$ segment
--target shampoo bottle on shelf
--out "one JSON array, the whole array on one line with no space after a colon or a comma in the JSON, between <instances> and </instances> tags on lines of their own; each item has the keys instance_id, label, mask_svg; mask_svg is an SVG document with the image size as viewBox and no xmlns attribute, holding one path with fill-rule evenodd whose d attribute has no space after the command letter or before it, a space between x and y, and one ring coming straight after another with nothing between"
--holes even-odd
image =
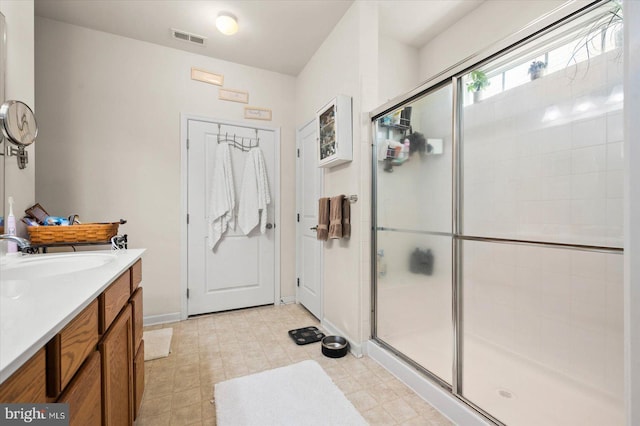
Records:
<instances>
[{"instance_id":1,"label":"shampoo bottle on shelf","mask_svg":"<svg viewBox=\"0 0 640 426\"><path fill-rule=\"evenodd\" d=\"M403 144L402 153L403 151L403 157L406 161L407 160L409 159L410 149L410 140L407 138L405 138Z\"/></svg>"},{"instance_id":2,"label":"shampoo bottle on shelf","mask_svg":"<svg viewBox=\"0 0 640 426\"><path fill-rule=\"evenodd\" d=\"M9 208L9 212L6 223L7 225L7 234L12 235L16 235L16 222L15 217L13 213L13 206L14 200L12 196L8 197ZM17 243L9 241L7 247L7 253L17 253Z\"/></svg>"}]
</instances>

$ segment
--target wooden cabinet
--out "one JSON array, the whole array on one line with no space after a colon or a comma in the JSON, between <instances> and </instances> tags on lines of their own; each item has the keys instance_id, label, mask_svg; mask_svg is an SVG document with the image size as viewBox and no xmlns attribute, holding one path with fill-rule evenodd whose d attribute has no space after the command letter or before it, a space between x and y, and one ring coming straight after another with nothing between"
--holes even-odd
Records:
<instances>
[{"instance_id":1,"label":"wooden cabinet","mask_svg":"<svg viewBox=\"0 0 640 426\"><path fill-rule=\"evenodd\" d=\"M0 386L0 403L50 403L54 401L69 404L70 424L81 426L133 426L134 418L138 415L144 389L143 299L141 260L138 260L134 265L123 273L30 359Z\"/></svg>"},{"instance_id":2,"label":"wooden cabinet","mask_svg":"<svg viewBox=\"0 0 640 426\"><path fill-rule=\"evenodd\" d=\"M319 167L332 167L352 160L352 111L351 98L344 95L339 95L325 105L317 112L318 156L318 163Z\"/></svg>"},{"instance_id":3,"label":"wooden cabinet","mask_svg":"<svg viewBox=\"0 0 640 426\"><path fill-rule=\"evenodd\" d=\"M132 319L131 308L128 304L115 320L99 344L99 348L102 358L103 396L104 426L124 426L133 424L133 374Z\"/></svg>"},{"instance_id":4,"label":"wooden cabinet","mask_svg":"<svg viewBox=\"0 0 640 426\"><path fill-rule=\"evenodd\" d=\"M99 352L94 351L88 358L82 367L57 401L59 403L65 403L69 404L69 420L71 426L97 426L101 425L102 419L102 400L101 359Z\"/></svg>"},{"instance_id":5,"label":"wooden cabinet","mask_svg":"<svg viewBox=\"0 0 640 426\"><path fill-rule=\"evenodd\" d=\"M24 403L28 402L39 403L48 403L46 393L46 353L45 348L42 348L10 377L0 385L0 403Z\"/></svg>"}]
</instances>

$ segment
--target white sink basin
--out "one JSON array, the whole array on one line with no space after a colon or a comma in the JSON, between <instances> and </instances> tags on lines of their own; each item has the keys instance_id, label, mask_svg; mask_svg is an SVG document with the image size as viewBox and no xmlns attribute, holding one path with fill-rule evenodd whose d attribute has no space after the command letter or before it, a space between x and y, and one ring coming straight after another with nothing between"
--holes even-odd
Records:
<instances>
[{"instance_id":1,"label":"white sink basin","mask_svg":"<svg viewBox=\"0 0 640 426\"><path fill-rule=\"evenodd\" d=\"M3 281L12 280L23 280L34 279L72 273L100 267L112 262L116 259L116 255L109 253L71 253L73 254L23 256L14 260L1 267L0 279Z\"/></svg>"}]
</instances>

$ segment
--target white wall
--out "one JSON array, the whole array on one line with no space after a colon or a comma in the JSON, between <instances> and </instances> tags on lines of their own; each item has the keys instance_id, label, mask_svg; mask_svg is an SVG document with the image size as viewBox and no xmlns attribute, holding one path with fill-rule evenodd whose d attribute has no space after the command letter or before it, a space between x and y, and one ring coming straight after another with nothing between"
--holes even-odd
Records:
<instances>
[{"instance_id":1,"label":"white wall","mask_svg":"<svg viewBox=\"0 0 640 426\"><path fill-rule=\"evenodd\" d=\"M370 185L370 138L368 113L377 104L377 39L377 6L372 2L356 2L347 12L299 75L296 84L296 122L299 127L314 117L316 110L338 94L350 95L353 100L353 161L327 170L324 175L324 195L357 194L360 200L351 206L352 232L350 240L337 240L324 243L324 316L322 320L333 325L353 342L360 343L370 335L368 302L370 291L369 269L370 261L369 203Z\"/></svg>"},{"instance_id":2,"label":"white wall","mask_svg":"<svg viewBox=\"0 0 640 426\"><path fill-rule=\"evenodd\" d=\"M9 100L19 100L25 103L35 110L34 61L34 5L33 0L0 0L0 12L5 15L7 40L5 98ZM24 210L34 204L35 196L35 165L34 144L27 148L29 163L27 168L22 170L18 169L16 157L1 157L5 163L5 197L13 196L15 200L14 213L18 222L18 234L26 237L26 231L20 220ZM3 199L0 204L5 206L5 218L8 211L8 203Z\"/></svg>"},{"instance_id":3,"label":"white wall","mask_svg":"<svg viewBox=\"0 0 640 426\"><path fill-rule=\"evenodd\" d=\"M251 105L273 109L273 122L251 122L281 128L281 221L281 269L282 297L294 295L295 258L287 254L294 251L294 230L285 224L293 223L295 191L294 77L227 62L41 18L36 18L36 82L41 132L39 144L36 191L38 200L51 214L66 215L77 212L84 221L111 221L123 218L129 222L120 229L129 235L130 247L144 247L148 249L144 257L145 317L178 313L181 309L180 254L180 227L184 219L180 214L180 113L186 113L242 122L244 104L218 100L218 87L189 79L192 66L224 74L226 87L249 91Z\"/></svg>"},{"instance_id":4,"label":"white wall","mask_svg":"<svg viewBox=\"0 0 640 426\"><path fill-rule=\"evenodd\" d=\"M420 66L419 73L420 79L424 81L473 54L488 47L513 34L538 18L563 4L566 0L530 0L524 1L502 0L486 1L420 49L419 55ZM587 4L588 1L580 0L577 2Z\"/></svg>"},{"instance_id":5,"label":"white wall","mask_svg":"<svg viewBox=\"0 0 640 426\"><path fill-rule=\"evenodd\" d=\"M419 74L419 62L418 49L393 39L387 36L380 34L379 41L378 70L379 68L378 97L378 103L381 104L386 102L413 89L420 83Z\"/></svg>"}]
</instances>

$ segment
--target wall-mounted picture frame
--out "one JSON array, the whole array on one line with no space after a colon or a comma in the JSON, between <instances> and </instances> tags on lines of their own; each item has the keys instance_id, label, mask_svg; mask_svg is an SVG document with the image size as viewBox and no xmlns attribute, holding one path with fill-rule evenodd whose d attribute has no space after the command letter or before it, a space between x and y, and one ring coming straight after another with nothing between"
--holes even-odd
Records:
<instances>
[{"instance_id":1,"label":"wall-mounted picture frame","mask_svg":"<svg viewBox=\"0 0 640 426\"><path fill-rule=\"evenodd\" d=\"M243 103L248 103L249 97L249 92L231 89L222 88L222 86L219 90L219 99L229 101Z\"/></svg>"},{"instance_id":2,"label":"wall-mounted picture frame","mask_svg":"<svg viewBox=\"0 0 640 426\"><path fill-rule=\"evenodd\" d=\"M218 74L198 68L192 67L191 70L191 79L215 85L222 86L224 82L224 75Z\"/></svg>"},{"instance_id":3,"label":"wall-mounted picture frame","mask_svg":"<svg viewBox=\"0 0 640 426\"><path fill-rule=\"evenodd\" d=\"M252 119L270 121L272 120L272 110L270 109L254 107L244 107L244 118L248 119Z\"/></svg>"}]
</instances>

